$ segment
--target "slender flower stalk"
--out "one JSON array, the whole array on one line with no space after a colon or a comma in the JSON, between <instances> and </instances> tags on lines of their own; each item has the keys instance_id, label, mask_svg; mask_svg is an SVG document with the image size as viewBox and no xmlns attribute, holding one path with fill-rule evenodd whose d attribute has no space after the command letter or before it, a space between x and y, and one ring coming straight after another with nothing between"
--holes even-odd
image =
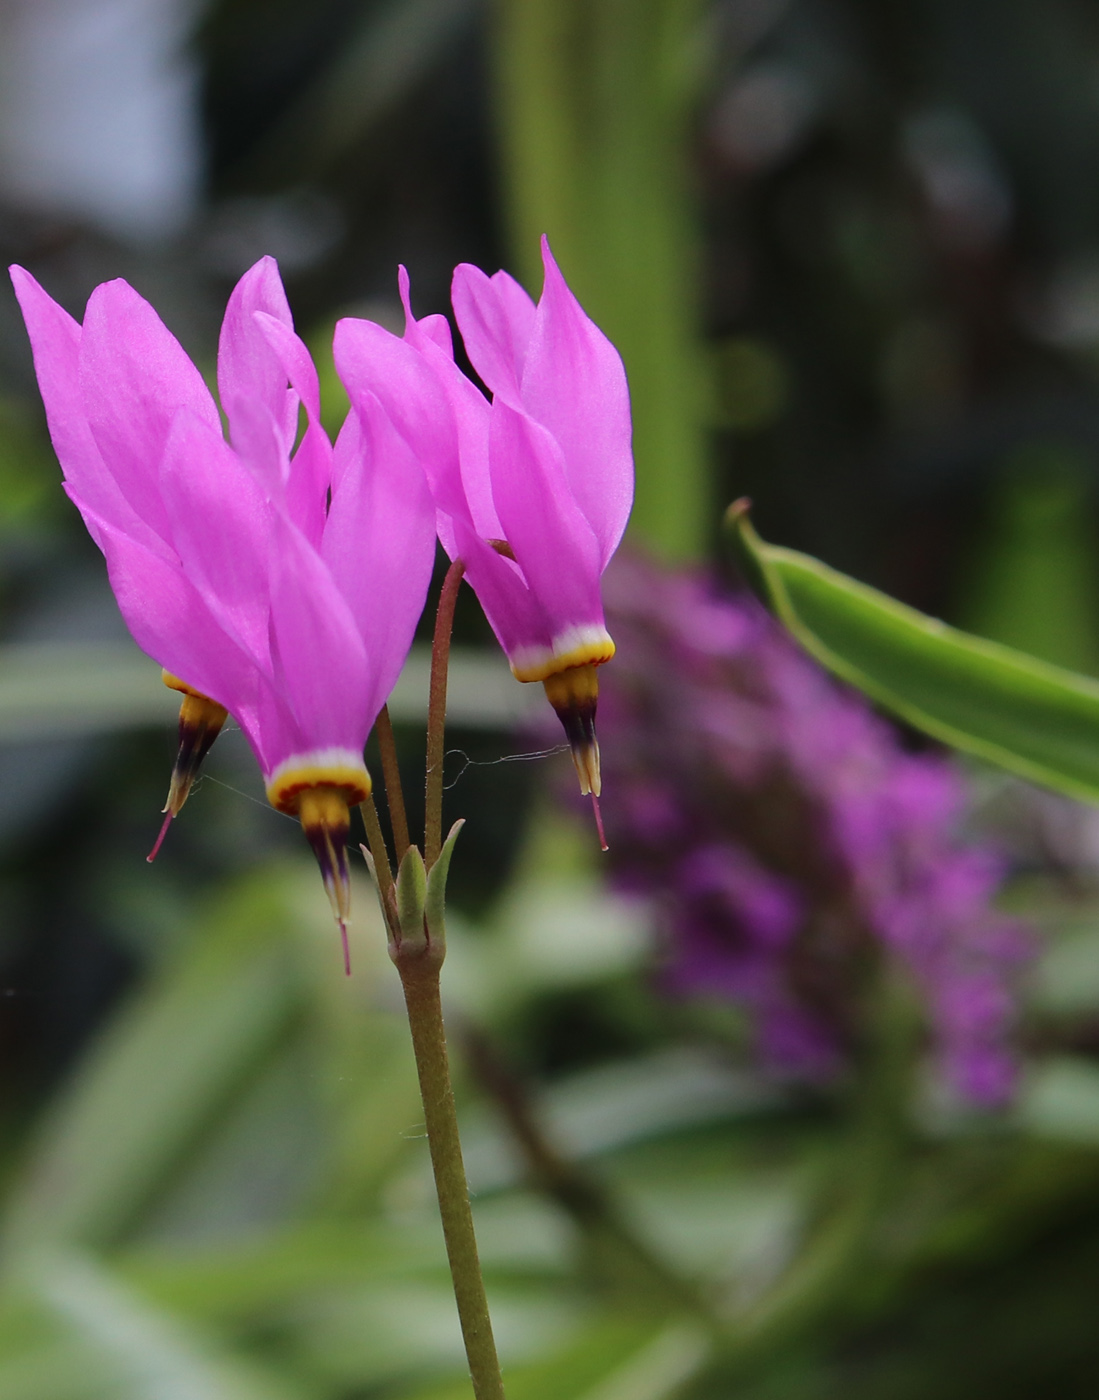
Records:
<instances>
[{"instance_id":1,"label":"slender flower stalk","mask_svg":"<svg viewBox=\"0 0 1099 1400\"><path fill-rule=\"evenodd\" d=\"M411 844L400 778L400 772L394 733L387 705L383 705L375 724L375 732L378 742L384 782L397 862L400 863Z\"/></svg>"},{"instance_id":2,"label":"slender flower stalk","mask_svg":"<svg viewBox=\"0 0 1099 1400\"><path fill-rule=\"evenodd\" d=\"M442 810L445 744L445 721L450 643L457 597L464 572L464 563L459 559L452 563L445 577L440 596L433 638L429 696L425 785L425 862L429 872L438 858L442 843Z\"/></svg>"},{"instance_id":3,"label":"slender flower stalk","mask_svg":"<svg viewBox=\"0 0 1099 1400\"><path fill-rule=\"evenodd\" d=\"M504 1393L477 1247L450 1075L439 979L446 951L445 922L445 884L454 843L462 823L456 824L445 842L441 841L442 772L448 664L455 603L463 572L460 560L450 567L441 592L433 640L427 748L426 858L412 845L399 862L397 880L393 879L381 829L372 800L363 805L369 844L361 850L377 883L382 912L389 932L389 954L400 976L410 1027L441 1220L475 1400L503 1400Z\"/></svg>"}]
</instances>

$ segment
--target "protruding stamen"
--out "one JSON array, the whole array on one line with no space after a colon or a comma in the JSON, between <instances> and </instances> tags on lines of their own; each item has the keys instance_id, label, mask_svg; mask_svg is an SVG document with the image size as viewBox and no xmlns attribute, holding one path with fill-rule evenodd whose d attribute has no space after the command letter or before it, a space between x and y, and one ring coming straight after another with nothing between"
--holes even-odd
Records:
<instances>
[{"instance_id":1,"label":"protruding stamen","mask_svg":"<svg viewBox=\"0 0 1099 1400\"><path fill-rule=\"evenodd\" d=\"M163 822L156 840L152 849L146 858L147 863L152 863L155 859L167 834L170 825L174 817L174 813L170 810L166 810Z\"/></svg>"},{"instance_id":2,"label":"protruding stamen","mask_svg":"<svg viewBox=\"0 0 1099 1400\"><path fill-rule=\"evenodd\" d=\"M591 797L596 827L600 843L601 852L607 852L609 848L605 835L601 814L598 796L592 791Z\"/></svg>"},{"instance_id":3,"label":"protruding stamen","mask_svg":"<svg viewBox=\"0 0 1099 1400\"><path fill-rule=\"evenodd\" d=\"M545 679L543 683L548 697L562 723L570 747L582 794L600 796L601 788L599 749L595 731L595 722L598 694L597 670L594 663L565 669Z\"/></svg>"},{"instance_id":4,"label":"protruding stamen","mask_svg":"<svg viewBox=\"0 0 1099 1400\"><path fill-rule=\"evenodd\" d=\"M304 833L314 852L335 919L346 938L345 926L350 914L350 889L346 847L350 817L348 801L344 791L334 786L320 785L303 790L299 796L298 813ZM349 953L344 959L349 966Z\"/></svg>"},{"instance_id":5,"label":"protruding stamen","mask_svg":"<svg viewBox=\"0 0 1099 1400\"><path fill-rule=\"evenodd\" d=\"M340 919L339 923L341 938L345 976L351 976L350 952L346 920Z\"/></svg>"},{"instance_id":6,"label":"protruding stamen","mask_svg":"<svg viewBox=\"0 0 1099 1400\"><path fill-rule=\"evenodd\" d=\"M166 685L181 692L183 696L179 719L179 743L167 800L163 811L173 816L177 815L186 801L202 763L217 737L227 717L227 711L223 706L194 690L168 672L163 672Z\"/></svg>"}]
</instances>

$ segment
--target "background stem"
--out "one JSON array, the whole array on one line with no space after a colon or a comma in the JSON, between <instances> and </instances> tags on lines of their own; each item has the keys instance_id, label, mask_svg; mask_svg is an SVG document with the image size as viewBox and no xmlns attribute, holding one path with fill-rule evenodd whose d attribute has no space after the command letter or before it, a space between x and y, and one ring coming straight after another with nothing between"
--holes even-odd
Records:
<instances>
[{"instance_id":1,"label":"background stem","mask_svg":"<svg viewBox=\"0 0 1099 1400\"><path fill-rule=\"evenodd\" d=\"M514 1141L522 1153L531 1184L546 1195L572 1218L597 1255L607 1255L638 1293L661 1300L664 1305L699 1317L711 1329L718 1327L718 1319L690 1280L682 1277L638 1236L603 1183L581 1166L562 1155L546 1134L526 1087L482 1030L466 1025L461 1037L471 1069L503 1115Z\"/></svg>"},{"instance_id":2,"label":"background stem","mask_svg":"<svg viewBox=\"0 0 1099 1400\"><path fill-rule=\"evenodd\" d=\"M893 1194L906 1139L913 1065L918 1043L918 1023L908 990L896 981L891 969L884 969L879 993L868 1002L872 1009L871 1042L849 1136L841 1149L836 1170L837 1204L785 1275L751 1308L728 1327L725 1343L714 1363L686 1394L686 1400L715 1394L715 1388L732 1385L798 1339L848 1306L853 1289L872 1263L875 1231Z\"/></svg>"}]
</instances>

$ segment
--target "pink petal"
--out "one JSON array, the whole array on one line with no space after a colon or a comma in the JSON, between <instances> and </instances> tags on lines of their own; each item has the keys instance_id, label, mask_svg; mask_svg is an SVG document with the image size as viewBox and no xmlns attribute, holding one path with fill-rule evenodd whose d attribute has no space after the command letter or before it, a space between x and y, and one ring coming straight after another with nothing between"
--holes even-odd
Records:
<instances>
[{"instance_id":1,"label":"pink petal","mask_svg":"<svg viewBox=\"0 0 1099 1400\"><path fill-rule=\"evenodd\" d=\"M181 412L174 425L160 467L159 479L165 507L184 573L199 592L222 630L226 632L261 670L269 670L268 584L272 543L272 519L276 513L253 474L217 432L187 412Z\"/></svg>"},{"instance_id":2,"label":"pink petal","mask_svg":"<svg viewBox=\"0 0 1099 1400\"><path fill-rule=\"evenodd\" d=\"M602 625L603 617L599 585L600 549L591 528L570 494L561 452L552 436L539 424L496 399L492 407L491 438L491 465L494 496L506 539L533 595L544 613L552 636L580 625Z\"/></svg>"},{"instance_id":3,"label":"pink petal","mask_svg":"<svg viewBox=\"0 0 1099 1400\"><path fill-rule=\"evenodd\" d=\"M240 398L232 404L233 449L241 461L248 466L268 497L281 499L285 493L291 471L290 452L291 443L287 442L283 426L267 405L259 398Z\"/></svg>"},{"instance_id":4,"label":"pink petal","mask_svg":"<svg viewBox=\"0 0 1099 1400\"><path fill-rule=\"evenodd\" d=\"M453 341L449 323L444 315L433 314L417 320L413 314L410 302L410 281L406 268L401 264L398 269L399 292L406 318L404 340L420 349L426 344L433 344L453 361Z\"/></svg>"},{"instance_id":5,"label":"pink petal","mask_svg":"<svg viewBox=\"0 0 1099 1400\"><path fill-rule=\"evenodd\" d=\"M390 420L425 468L437 507L449 515L466 515L469 509L462 486L458 426L445 385L426 356L410 344L371 321L349 318L336 323L333 349L337 372L355 405L364 393L375 394Z\"/></svg>"},{"instance_id":6,"label":"pink petal","mask_svg":"<svg viewBox=\"0 0 1099 1400\"><path fill-rule=\"evenodd\" d=\"M544 285L521 383L522 404L526 411L553 434L561 449L572 494L600 542L600 567L604 568L622 537L634 498L629 396L624 369L616 349L587 316L567 286L553 258L547 241L543 239Z\"/></svg>"},{"instance_id":7,"label":"pink petal","mask_svg":"<svg viewBox=\"0 0 1099 1400\"><path fill-rule=\"evenodd\" d=\"M287 392L288 375L282 362L256 323L256 313L263 313L292 331L293 322L275 259L268 256L260 259L240 280L229 297L219 340L217 377L220 397L229 419L231 440L239 449L236 416L238 403L257 400L265 406L277 423L289 449L297 435L297 404Z\"/></svg>"},{"instance_id":8,"label":"pink petal","mask_svg":"<svg viewBox=\"0 0 1099 1400\"><path fill-rule=\"evenodd\" d=\"M276 512L271 537L273 559L271 575L272 658L276 685L294 715L298 732L264 737L266 772L296 753L333 746L362 752L373 717L368 712L372 694L370 670L365 648L354 618L324 562L302 534L284 514Z\"/></svg>"},{"instance_id":9,"label":"pink petal","mask_svg":"<svg viewBox=\"0 0 1099 1400\"><path fill-rule=\"evenodd\" d=\"M416 321L411 311L409 278L402 266L399 270L400 292L406 315L405 341L419 349L428 365L433 369L451 405L458 433L459 491L477 534L484 539L498 539L503 536L492 495L488 461L488 440L489 406L483 394L454 363L449 326L442 317ZM454 559L452 515L443 503L448 498L432 485L444 517L440 520L439 537L449 555ZM445 337L424 334L425 329L431 320L438 320L445 329ZM429 469L429 482L437 480Z\"/></svg>"},{"instance_id":10,"label":"pink petal","mask_svg":"<svg viewBox=\"0 0 1099 1400\"><path fill-rule=\"evenodd\" d=\"M80 384L90 429L108 469L135 510L162 538L171 534L158 488L156 471L177 413L184 408L220 436L220 417L211 395L194 365L151 307L130 287L121 280L99 285L89 300L81 341Z\"/></svg>"},{"instance_id":11,"label":"pink petal","mask_svg":"<svg viewBox=\"0 0 1099 1400\"><path fill-rule=\"evenodd\" d=\"M455 556L464 559L466 579L475 592L484 613L506 655L512 659L521 652L536 649L550 650L553 642L553 630L538 601L532 594L517 564L498 553L482 539L476 536L466 522L455 522Z\"/></svg>"},{"instance_id":12,"label":"pink petal","mask_svg":"<svg viewBox=\"0 0 1099 1400\"><path fill-rule=\"evenodd\" d=\"M305 409L308 421L307 429L291 463L287 492L287 509L314 546L319 545L324 526L328 493L332 480L332 446L321 423L319 378L311 356L305 344L287 325L259 311L255 319Z\"/></svg>"},{"instance_id":13,"label":"pink petal","mask_svg":"<svg viewBox=\"0 0 1099 1400\"><path fill-rule=\"evenodd\" d=\"M254 715L258 674L253 664L216 623L203 598L177 563L170 562L94 512L71 488L67 488L105 554L111 585L123 616L137 645L167 670L226 707L245 728Z\"/></svg>"},{"instance_id":14,"label":"pink petal","mask_svg":"<svg viewBox=\"0 0 1099 1400\"><path fill-rule=\"evenodd\" d=\"M318 375L308 348L295 332L290 322L259 310L255 313L253 333L258 331L274 356L281 374L283 387L288 379L312 420L320 420L320 392ZM296 436L296 423L292 436Z\"/></svg>"},{"instance_id":15,"label":"pink petal","mask_svg":"<svg viewBox=\"0 0 1099 1400\"><path fill-rule=\"evenodd\" d=\"M500 396L518 407L520 402L520 385L535 321L535 304L519 283L502 270L491 278L473 265L461 264L455 270L452 286L452 302L468 355L479 376L492 393Z\"/></svg>"},{"instance_id":16,"label":"pink petal","mask_svg":"<svg viewBox=\"0 0 1099 1400\"><path fill-rule=\"evenodd\" d=\"M51 438L66 480L88 508L154 549L158 536L138 516L105 466L87 422L79 383L80 327L23 268L11 267L12 281L26 322Z\"/></svg>"},{"instance_id":17,"label":"pink petal","mask_svg":"<svg viewBox=\"0 0 1099 1400\"><path fill-rule=\"evenodd\" d=\"M343 475L333 494L321 551L336 584L351 609L371 662L371 692L367 709L369 726L388 698L408 654L425 601L435 559L435 509L423 469L374 396L366 393L352 412L360 419L362 448Z\"/></svg>"}]
</instances>

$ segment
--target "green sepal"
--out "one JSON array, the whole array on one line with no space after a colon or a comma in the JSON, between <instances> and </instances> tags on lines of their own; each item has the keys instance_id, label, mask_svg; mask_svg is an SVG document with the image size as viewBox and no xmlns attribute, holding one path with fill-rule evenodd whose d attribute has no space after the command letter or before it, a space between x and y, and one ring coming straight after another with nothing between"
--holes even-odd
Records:
<instances>
[{"instance_id":1,"label":"green sepal","mask_svg":"<svg viewBox=\"0 0 1099 1400\"><path fill-rule=\"evenodd\" d=\"M400 864L396 881L396 899L402 951L413 951L427 946L427 936L425 924L425 903L427 892L427 877L422 855L418 847L410 846Z\"/></svg>"},{"instance_id":2,"label":"green sepal","mask_svg":"<svg viewBox=\"0 0 1099 1400\"><path fill-rule=\"evenodd\" d=\"M391 910L387 909L385 895L378 879L376 864L368 846L364 843L360 843L359 848L367 866L378 900L384 923L387 929L392 930L392 915Z\"/></svg>"},{"instance_id":3,"label":"green sepal","mask_svg":"<svg viewBox=\"0 0 1099 1400\"><path fill-rule=\"evenodd\" d=\"M1023 777L1078 798L1099 803L1099 682L1005 646L971 635L925 615L796 551L772 546L761 540L748 521L748 501L738 501L728 510L725 523L750 585L807 651L831 671L910 724L949 745L991 761Z\"/></svg>"},{"instance_id":4,"label":"green sepal","mask_svg":"<svg viewBox=\"0 0 1099 1400\"><path fill-rule=\"evenodd\" d=\"M466 820L460 819L453 824L436 860L427 875L426 896L424 908L424 917L429 938L434 942L445 943L445 907L446 883L456 840Z\"/></svg>"}]
</instances>

